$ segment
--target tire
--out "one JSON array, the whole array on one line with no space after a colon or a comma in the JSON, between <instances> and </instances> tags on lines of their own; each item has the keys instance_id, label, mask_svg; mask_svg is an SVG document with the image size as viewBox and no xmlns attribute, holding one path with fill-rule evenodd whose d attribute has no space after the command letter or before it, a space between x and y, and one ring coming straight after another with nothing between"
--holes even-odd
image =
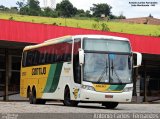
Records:
<instances>
[{"instance_id":1,"label":"tire","mask_svg":"<svg viewBox=\"0 0 160 119\"><path fill-rule=\"evenodd\" d=\"M32 100L33 104L37 104L38 100L36 98L36 90L34 88L32 91Z\"/></svg>"},{"instance_id":2,"label":"tire","mask_svg":"<svg viewBox=\"0 0 160 119\"><path fill-rule=\"evenodd\" d=\"M45 104L46 102L46 100L42 99L36 99L36 90L34 88L31 93L30 91L29 100L30 104Z\"/></svg>"},{"instance_id":3,"label":"tire","mask_svg":"<svg viewBox=\"0 0 160 119\"><path fill-rule=\"evenodd\" d=\"M113 109L117 107L119 103L117 102L106 102L101 104L103 105L101 106L105 106L107 110L108 109Z\"/></svg>"},{"instance_id":4,"label":"tire","mask_svg":"<svg viewBox=\"0 0 160 119\"><path fill-rule=\"evenodd\" d=\"M32 93L30 90L29 97L29 103L32 104L33 104L33 100Z\"/></svg>"},{"instance_id":5,"label":"tire","mask_svg":"<svg viewBox=\"0 0 160 119\"><path fill-rule=\"evenodd\" d=\"M30 91L29 100L30 104L37 104L38 100L36 98L36 90L33 88L31 92Z\"/></svg>"},{"instance_id":6,"label":"tire","mask_svg":"<svg viewBox=\"0 0 160 119\"><path fill-rule=\"evenodd\" d=\"M31 91L29 86L27 89L27 98L29 98Z\"/></svg>"},{"instance_id":7,"label":"tire","mask_svg":"<svg viewBox=\"0 0 160 119\"><path fill-rule=\"evenodd\" d=\"M78 102L76 101L72 101L70 98L70 92L69 87L66 87L64 93L64 101L63 102L65 106L77 106L78 104Z\"/></svg>"}]
</instances>

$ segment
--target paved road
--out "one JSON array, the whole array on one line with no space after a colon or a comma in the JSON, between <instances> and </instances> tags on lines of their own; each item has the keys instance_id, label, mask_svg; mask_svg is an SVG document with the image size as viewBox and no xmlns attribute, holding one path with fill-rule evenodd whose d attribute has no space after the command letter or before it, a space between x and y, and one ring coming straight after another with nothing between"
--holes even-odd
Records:
<instances>
[{"instance_id":1,"label":"paved road","mask_svg":"<svg viewBox=\"0 0 160 119\"><path fill-rule=\"evenodd\" d=\"M117 108L113 110L106 109L99 104L94 104L80 103L78 107L70 107L62 106L64 105L60 102L48 102L44 105L32 105L27 102L0 102L0 113L137 113L135 112L142 113L160 113L160 103L158 104L119 104Z\"/></svg>"}]
</instances>

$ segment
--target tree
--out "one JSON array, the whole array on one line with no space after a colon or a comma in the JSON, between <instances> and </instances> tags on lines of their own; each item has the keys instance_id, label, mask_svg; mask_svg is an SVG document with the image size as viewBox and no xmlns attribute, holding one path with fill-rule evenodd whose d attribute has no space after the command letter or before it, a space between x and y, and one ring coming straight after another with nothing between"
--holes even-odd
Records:
<instances>
[{"instance_id":1,"label":"tree","mask_svg":"<svg viewBox=\"0 0 160 119\"><path fill-rule=\"evenodd\" d=\"M20 1L17 1L16 4L18 5L19 9L25 6L24 0Z\"/></svg>"},{"instance_id":2,"label":"tree","mask_svg":"<svg viewBox=\"0 0 160 119\"><path fill-rule=\"evenodd\" d=\"M89 10L88 10L85 12L86 16L87 17L91 17L92 16Z\"/></svg>"},{"instance_id":3,"label":"tree","mask_svg":"<svg viewBox=\"0 0 160 119\"><path fill-rule=\"evenodd\" d=\"M109 19L118 19L118 17L112 14L110 14Z\"/></svg>"},{"instance_id":4,"label":"tree","mask_svg":"<svg viewBox=\"0 0 160 119\"><path fill-rule=\"evenodd\" d=\"M0 5L0 11L5 11L5 9L6 7L2 5Z\"/></svg>"},{"instance_id":5,"label":"tree","mask_svg":"<svg viewBox=\"0 0 160 119\"><path fill-rule=\"evenodd\" d=\"M69 0L62 0L62 2L57 4L56 7L56 11L58 11L60 16L67 17L71 17L75 15L77 11L77 7L76 9Z\"/></svg>"},{"instance_id":6,"label":"tree","mask_svg":"<svg viewBox=\"0 0 160 119\"><path fill-rule=\"evenodd\" d=\"M126 19L126 18L123 14L122 12L117 18L120 19Z\"/></svg>"},{"instance_id":7,"label":"tree","mask_svg":"<svg viewBox=\"0 0 160 119\"><path fill-rule=\"evenodd\" d=\"M29 0L29 1L25 6L24 4L21 8L20 6L20 14L27 15L31 15L36 16L41 15L41 11L42 13L41 9L39 5L39 1L35 0Z\"/></svg>"},{"instance_id":8,"label":"tree","mask_svg":"<svg viewBox=\"0 0 160 119\"><path fill-rule=\"evenodd\" d=\"M37 16L41 14L41 9L39 5L40 2L36 0L30 0L28 3L30 13L28 14L31 15Z\"/></svg>"},{"instance_id":9,"label":"tree","mask_svg":"<svg viewBox=\"0 0 160 119\"><path fill-rule=\"evenodd\" d=\"M94 4L92 5L94 6L89 9L93 12L93 16L97 17L101 17L102 14L105 14L105 16L109 16L111 13L111 9L112 7L106 3L107 4L102 3L104 4Z\"/></svg>"},{"instance_id":10,"label":"tree","mask_svg":"<svg viewBox=\"0 0 160 119\"><path fill-rule=\"evenodd\" d=\"M26 6L25 6L21 8L20 9L19 13L22 15L29 15L29 8Z\"/></svg>"},{"instance_id":11,"label":"tree","mask_svg":"<svg viewBox=\"0 0 160 119\"><path fill-rule=\"evenodd\" d=\"M80 17L91 17L93 15L91 15L89 10L85 11L82 9L77 9L76 15Z\"/></svg>"},{"instance_id":12,"label":"tree","mask_svg":"<svg viewBox=\"0 0 160 119\"><path fill-rule=\"evenodd\" d=\"M45 10L42 12L43 17L44 16L49 17L58 17L58 16L57 12L48 7L43 9Z\"/></svg>"}]
</instances>

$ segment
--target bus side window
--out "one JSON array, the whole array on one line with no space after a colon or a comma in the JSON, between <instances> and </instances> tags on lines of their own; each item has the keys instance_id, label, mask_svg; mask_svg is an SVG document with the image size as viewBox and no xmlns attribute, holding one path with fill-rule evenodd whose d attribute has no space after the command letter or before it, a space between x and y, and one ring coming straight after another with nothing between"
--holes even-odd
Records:
<instances>
[{"instance_id":1,"label":"bus side window","mask_svg":"<svg viewBox=\"0 0 160 119\"><path fill-rule=\"evenodd\" d=\"M52 47L51 54L51 63L54 63L55 61L55 52L54 47Z\"/></svg>"},{"instance_id":2,"label":"bus side window","mask_svg":"<svg viewBox=\"0 0 160 119\"><path fill-rule=\"evenodd\" d=\"M23 52L23 53L22 66L25 67L26 65L26 63L27 51Z\"/></svg>"},{"instance_id":3,"label":"bus side window","mask_svg":"<svg viewBox=\"0 0 160 119\"><path fill-rule=\"evenodd\" d=\"M73 65L74 79L75 83L81 83L81 67L79 63L79 53L78 49L81 47L81 40L79 39L75 39L74 44L73 57Z\"/></svg>"},{"instance_id":4,"label":"bus side window","mask_svg":"<svg viewBox=\"0 0 160 119\"><path fill-rule=\"evenodd\" d=\"M27 55L27 59L26 64L28 66L32 66L33 64L33 52L32 51L28 51Z\"/></svg>"}]
</instances>

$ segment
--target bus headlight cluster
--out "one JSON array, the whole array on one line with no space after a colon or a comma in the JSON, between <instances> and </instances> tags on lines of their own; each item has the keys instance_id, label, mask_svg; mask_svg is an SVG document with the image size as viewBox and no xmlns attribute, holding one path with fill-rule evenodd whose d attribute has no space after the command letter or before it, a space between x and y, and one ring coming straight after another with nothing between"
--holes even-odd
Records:
<instances>
[{"instance_id":1,"label":"bus headlight cluster","mask_svg":"<svg viewBox=\"0 0 160 119\"><path fill-rule=\"evenodd\" d=\"M82 85L82 87L83 89L95 91L94 87L86 85Z\"/></svg>"},{"instance_id":2,"label":"bus headlight cluster","mask_svg":"<svg viewBox=\"0 0 160 119\"><path fill-rule=\"evenodd\" d=\"M133 90L133 87L125 87L123 91L124 92L129 92Z\"/></svg>"}]
</instances>

